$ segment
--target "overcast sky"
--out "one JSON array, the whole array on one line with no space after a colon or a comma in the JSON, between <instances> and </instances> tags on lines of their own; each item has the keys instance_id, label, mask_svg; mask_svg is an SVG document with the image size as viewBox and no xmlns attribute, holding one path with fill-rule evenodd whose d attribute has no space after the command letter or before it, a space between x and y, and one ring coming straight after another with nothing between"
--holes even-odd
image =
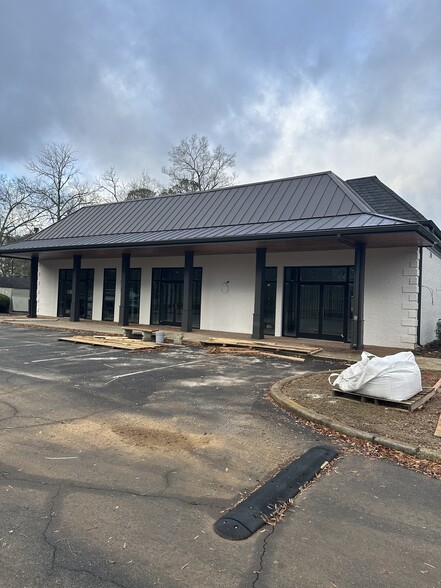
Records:
<instances>
[{"instance_id":1,"label":"overcast sky","mask_svg":"<svg viewBox=\"0 0 441 588\"><path fill-rule=\"evenodd\" d=\"M441 226L440 188L441 184L441 0L0 0L0 171L12 176L24 173L23 165L46 143L54 141L71 143L79 157L82 169L91 179L112 165L128 180L146 169L165 184L168 178L160 174L171 146L193 133L207 136L212 144L222 143L229 152L235 152L240 183L295 175L331 169L344 179L374 174Z\"/></svg>"}]
</instances>

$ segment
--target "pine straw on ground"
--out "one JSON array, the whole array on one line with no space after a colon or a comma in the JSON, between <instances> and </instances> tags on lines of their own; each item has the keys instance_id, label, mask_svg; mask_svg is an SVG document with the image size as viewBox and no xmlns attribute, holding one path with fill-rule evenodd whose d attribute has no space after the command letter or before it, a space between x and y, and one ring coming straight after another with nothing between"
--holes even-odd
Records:
<instances>
[{"instance_id":1,"label":"pine straw on ground","mask_svg":"<svg viewBox=\"0 0 441 588\"><path fill-rule=\"evenodd\" d=\"M413 412L333 397L332 388L328 382L328 373L322 373L305 376L294 380L283 387L283 393L299 404L347 425L409 444L441 450L441 438L433 436L441 411L441 391L421 409ZM441 479L441 463L436 463L387 449L373 443L347 437L320 425L308 422L308 425L330 437L345 443L347 451L354 451L381 458L389 459L412 469L420 471ZM424 388L432 386L441 378L441 372L426 371L422 372Z\"/></svg>"}]
</instances>

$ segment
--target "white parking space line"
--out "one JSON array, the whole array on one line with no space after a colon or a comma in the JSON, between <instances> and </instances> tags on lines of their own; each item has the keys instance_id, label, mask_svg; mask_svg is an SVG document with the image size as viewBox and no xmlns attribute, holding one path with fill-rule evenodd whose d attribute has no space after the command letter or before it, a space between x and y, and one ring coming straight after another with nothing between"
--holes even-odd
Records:
<instances>
[{"instance_id":1,"label":"white parking space line","mask_svg":"<svg viewBox=\"0 0 441 588\"><path fill-rule=\"evenodd\" d=\"M22 343L15 345L9 345L8 348L4 348L0 347L0 351L3 351L12 349L25 347L40 346L50 347L52 345L49 343L36 342L34 343Z\"/></svg>"},{"instance_id":2,"label":"white parking space line","mask_svg":"<svg viewBox=\"0 0 441 588\"><path fill-rule=\"evenodd\" d=\"M52 374L46 376L39 374L34 374L27 372L23 372L23 371L4 368L0 367L0 372L10 373L10 374L18 376L24 376L30 378L43 380L48 381L62 381L66 379Z\"/></svg>"},{"instance_id":3,"label":"white parking space line","mask_svg":"<svg viewBox=\"0 0 441 588\"><path fill-rule=\"evenodd\" d=\"M97 360L101 358L101 356L112 353L115 353L115 350L108 350L101 352L97 352L92 356L88 354L77 355L73 356L67 353L65 353L56 357L33 360L29 363L39 363L46 362L59 361L67 359L70 361L78 359L93 359ZM107 361L111 358L106 358Z\"/></svg>"},{"instance_id":4,"label":"white parking space line","mask_svg":"<svg viewBox=\"0 0 441 588\"><path fill-rule=\"evenodd\" d=\"M167 365L134 372L114 376L105 384L108 384L116 380L123 378L142 374L151 372L156 371L164 370L172 368L190 366L188 365L193 365L201 363L206 363L206 358L198 360L192 361L176 364L171 364Z\"/></svg>"}]
</instances>

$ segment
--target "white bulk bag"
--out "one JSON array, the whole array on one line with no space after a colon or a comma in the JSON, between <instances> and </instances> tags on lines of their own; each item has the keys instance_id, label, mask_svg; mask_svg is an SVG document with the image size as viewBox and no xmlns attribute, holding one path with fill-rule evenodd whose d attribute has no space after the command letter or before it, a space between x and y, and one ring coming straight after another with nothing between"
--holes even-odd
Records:
<instances>
[{"instance_id":1,"label":"white bulk bag","mask_svg":"<svg viewBox=\"0 0 441 588\"><path fill-rule=\"evenodd\" d=\"M328 379L331 385L347 392L356 391L362 395L394 401L402 401L410 398L422 390L421 373L412 352L402 352L389 356L379 357L366 352L362 352L361 360L339 374L331 374Z\"/></svg>"}]
</instances>

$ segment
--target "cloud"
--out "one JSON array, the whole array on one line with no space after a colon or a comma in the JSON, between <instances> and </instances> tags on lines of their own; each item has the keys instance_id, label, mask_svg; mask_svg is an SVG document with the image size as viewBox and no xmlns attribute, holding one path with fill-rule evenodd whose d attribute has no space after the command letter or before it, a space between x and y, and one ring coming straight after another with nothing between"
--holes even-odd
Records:
<instances>
[{"instance_id":1,"label":"cloud","mask_svg":"<svg viewBox=\"0 0 441 588\"><path fill-rule=\"evenodd\" d=\"M160 173L170 147L192 133L207 135L214 144L222 142L229 152L235 152L241 182L330 168L346 177L373 173L434 216L438 215L435 196L439 177L441 104L441 38L441 3L437 0L368 0L362 3L351 0L273 0L227 0L207 3L200 0L126 0L66 0L62 2L25 0L4 3L0 25L0 73L2 84L0 99L0 169L16 171L48 141L67 140L77 151L85 171L92 177L112 165L128 180L146 168L161 181L167 180Z\"/></svg>"}]
</instances>

